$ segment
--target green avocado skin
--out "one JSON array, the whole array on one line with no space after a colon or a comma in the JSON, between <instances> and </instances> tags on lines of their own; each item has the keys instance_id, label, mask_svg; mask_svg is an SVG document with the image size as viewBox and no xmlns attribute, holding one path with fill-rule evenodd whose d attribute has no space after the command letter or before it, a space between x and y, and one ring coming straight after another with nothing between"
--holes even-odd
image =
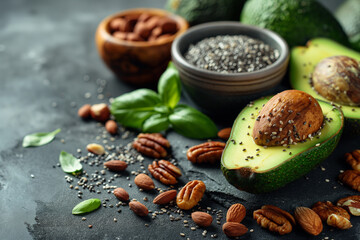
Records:
<instances>
[{"instance_id":1,"label":"green avocado skin","mask_svg":"<svg viewBox=\"0 0 360 240\"><path fill-rule=\"evenodd\" d=\"M188 21L190 25L194 25L214 21L238 21L242 8L244 4L245 0L168 0L165 8L170 11L183 17Z\"/></svg>"},{"instance_id":2,"label":"green avocado skin","mask_svg":"<svg viewBox=\"0 0 360 240\"><path fill-rule=\"evenodd\" d=\"M253 173L253 175L248 177L244 177L240 174L238 169L228 169L221 165L221 168L227 181L240 190L252 193L263 193L273 191L280 188L293 181L303 176L324 160L335 148L340 139L342 132L342 128L341 131L335 136L322 144L322 148L318 147L313 148L308 151L299 154L277 168L271 171L264 173ZM292 169L292 171L288 171L288 169Z\"/></svg>"},{"instance_id":3,"label":"green avocado skin","mask_svg":"<svg viewBox=\"0 0 360 240\"><path fill-rule=\"evenodd\" d=\"M310 39L317 37L327 37L345 45L349 45L347 36L339 23L331 13L319 3L314 0L248 0L244 6L241 15L241 23L254 25L275 31L285 39L290 47L301 45L303 45Z\"/></svg>"}]
</instances>

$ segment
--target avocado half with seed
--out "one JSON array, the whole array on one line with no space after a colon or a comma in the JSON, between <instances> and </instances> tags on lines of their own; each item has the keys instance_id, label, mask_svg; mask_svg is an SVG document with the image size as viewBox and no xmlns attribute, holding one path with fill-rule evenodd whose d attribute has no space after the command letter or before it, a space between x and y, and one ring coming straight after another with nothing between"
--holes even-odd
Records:
<instances>
[{"instance_id":1,"label":"avocado half with seed","mask_svg":"<svg viewBox=\"0 0 360 240\"><path fill-rule=\"evenodd\" d=\"M311 79L312 74L317 64L322 60L329 57L342 55L343 56L347 56L360 61L360 53L350 49L334 41L323 38L316 38L308 42L306 46L295 47L291 50L290 65L290 81L293 88L299 90L303 91L311 95L315 98L320 100L329 101L319 94L312 88ZM337 104L341 107L346 120L346 125L351 129L359 133L360 133L360 106L349 106Z\"/></svg>"},{"instance_id":2,"label":"avocado half with seed","mask_svg":"<svg viewBox=\"0 0 360 240\"><path fill-rule=\"evenodd\" d=\"M344 119L342 112L339 108L329 103L320 100L319 103L324 115L324 124L319 135L295 145L266 147L255 144L252 135L254 125L257 117L264 104L266 104L271 97L268 97L257 100L250 104L242 110L234 122L230 136L222 155L221 162L221 168L227 181L238 189L253 193L261 193L275 190L304 175L329 156L336 146L340 138L343 129Z\"/></svg>"}]
</instances>

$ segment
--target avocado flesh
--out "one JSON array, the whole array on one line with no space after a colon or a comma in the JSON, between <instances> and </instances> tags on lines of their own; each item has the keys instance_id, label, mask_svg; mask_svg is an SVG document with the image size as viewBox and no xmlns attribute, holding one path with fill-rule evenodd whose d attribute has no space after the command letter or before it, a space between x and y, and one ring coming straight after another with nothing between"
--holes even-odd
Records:
<instances>
[{"instance_id":1,"label":"avocado flesh","mask_svg":"<svg viewBox=\"0 0 360 240\"><path fill-rule=\"evenodd\" d=\"M290 81L293 88L299 90L306 92L314 97L314 98L323 100L325 101L329 101L317 93L312 87L310 81L311 75L314 70L315 66L323 59L329 57L339 55L347 56L355 59L360 61L360 53L350 49L333 41L329 39L320 38L316 38L308 42L306 46L295 47L291 50L290 65ZM358 126L360 129L360 107L349 106L337 104L342 107L341 108L345 117L350 120L352 119L359 122Z\"/></svg>"},{"instance_id":2,"label":"avocado flesh","mask_svg":"<svg viewBox=\"0 0 360 240\"><path fill-rule=\"evenodd\" d=\"M304 175L323 160L329 156L336 146L341 136L343 125L343 116L341 110L328 103L321 101L319 103L322 109L324 116L333 121L324 120L324 125L319 136L314 137L312 140L309 139L305 142L290 146L289 148L282 146L265 147L255 144L252 137L252 130L257 117L262 107L271 97L267 97L254 102L252 106L247 106L238 116L234 123L230 137L223 152L221 162L221 168L227 180L238 189L254 193L268 192L275 190Z\"/></svg>"}]
</instances>

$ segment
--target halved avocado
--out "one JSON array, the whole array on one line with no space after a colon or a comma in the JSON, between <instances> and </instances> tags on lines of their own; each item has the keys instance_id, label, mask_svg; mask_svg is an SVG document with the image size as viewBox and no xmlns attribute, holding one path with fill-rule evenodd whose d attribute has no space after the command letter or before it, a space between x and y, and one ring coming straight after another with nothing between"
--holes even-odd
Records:
<instances>
[{"instance_id":1,"label":"halved avocado","mask_svg":"<svg viewBox=\"0 0 360 240\"><path fill-rule=\"evenodd\" d=\"M243 109L238 116L233 125L230 137L223 152L221 160L221 169L228 182L235 186L238 189L253 193L259 193L273 191L306 174L323 160L328 157L335 148L340 138L343 129L344 119L342 112L339 108L324 101L318 101L321 107L324 115L324 125L319 135L302 143L285 147L283 146L276 146L266 147L255 144L252 135L252 130L258 115L262 107L271 97L268 97L257 100Z\"/></svg>"},{"instance_id":2,"label":"halved avocado","mask_svg":"<svg viewBox=\"0 0 360 240\"><path fill-rule=\"evenodd\" d=\"M290 81L293 88L299 90L303 91L308 93L317 99L328 101L314 90L311 85L310 79L316 65L325 58L340 55L350 57L360 61L360 53L350 49L334 41L323 38L318 38L308 41L307 46L294 47L291 52L290 65ZM351 126L351 129L355 129L360 133L360 107L342 105L338 104L342 110L345 117L347 125Z\"/></svg>"}]
</instances>

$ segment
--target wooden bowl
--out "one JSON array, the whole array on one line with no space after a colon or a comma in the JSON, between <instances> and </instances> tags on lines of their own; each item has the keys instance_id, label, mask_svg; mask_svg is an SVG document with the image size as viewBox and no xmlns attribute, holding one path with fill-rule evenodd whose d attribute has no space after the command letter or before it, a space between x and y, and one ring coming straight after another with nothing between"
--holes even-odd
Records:
<instances>
[{"instance_id":1,"label":"wooden bowl","mask_svg":"<svg viewBox=\"0 0 360 240\"><path fill-rule=\"evenodd\" d=\"M118 78L126 82L139 86L150 85L156 83L161 75L165 70L171 58L171 46L174 39L183 33L188 29L188 24L186 20L181 17L161 9L141 8L136 9L131 9L114 14L101 21L97 29L95 38L98 51L101 57L106 64L115 74ZM166 16L176 21L178 25L178 31L174 34L166 38L148 42L144 41L138 42L117 39L111 35L109 24L112 19L129 15L134 16L139 16L143 13L146 13L152 16Z\"/></svg>"}]
</instances>

